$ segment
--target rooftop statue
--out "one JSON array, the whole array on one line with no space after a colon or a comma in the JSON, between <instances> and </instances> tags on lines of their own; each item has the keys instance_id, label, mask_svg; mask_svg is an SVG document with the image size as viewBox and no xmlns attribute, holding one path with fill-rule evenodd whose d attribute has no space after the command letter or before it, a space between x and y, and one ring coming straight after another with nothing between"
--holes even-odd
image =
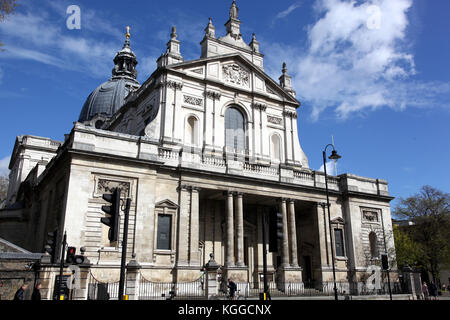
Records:
<instances>
[{"instance_id":1,"label":"rooftop statue","mask_svg":"<svg viewBox=\"0 0 450 320\"><path fill-rule=\"evenodd\" d=\"M230 12L230 18L234 19L238 19L239 8L238 10L236 3L236 2L237 1L233 0L232 7L231 5Z\"/></svg>"}]
</instances>

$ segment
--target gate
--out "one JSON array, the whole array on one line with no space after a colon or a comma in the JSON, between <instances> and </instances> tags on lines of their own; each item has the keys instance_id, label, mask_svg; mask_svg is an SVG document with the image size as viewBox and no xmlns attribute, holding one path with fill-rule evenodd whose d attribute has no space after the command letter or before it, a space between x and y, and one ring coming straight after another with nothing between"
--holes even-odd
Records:
<instances>
[{"instance_id":1,"label":"gate","mask_svg":"<svg viewBox=\"0 0 450 320\"><path fill-rule=\"evenodd\" d=\"M97 279L90 272L90 276L88 288L88 300L118 300L119 282L102 282Z\"/></svg>"}]
</instances>

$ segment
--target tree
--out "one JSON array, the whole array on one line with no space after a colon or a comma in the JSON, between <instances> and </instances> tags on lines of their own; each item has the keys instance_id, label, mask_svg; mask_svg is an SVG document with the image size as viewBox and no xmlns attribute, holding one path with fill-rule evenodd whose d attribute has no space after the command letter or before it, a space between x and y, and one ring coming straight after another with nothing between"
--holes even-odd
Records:
<instances>
[{"instance_id":1,"label":"tree","mask_svg":"<svg viewBox=\"0 0 450 320\"><path fill-rule=\"evenodd\" d=\"M0 21L2 21L5 17L7 15L13 12L15 9L17 5L17 0L0 0Z\"/></svg>"},{"instance_id":2,"label":"tree","mask_svg":"<svg viewBox=\"0 0 450 320\"><path fill-rule=\"evenodd\" d=\"M450 193L445 193L430 186L425 186L420 189L420 192L406 199L400 199L400 204L395 208L394 213L397 217L412 221L415 224L409 228L409 232L411 239L418 250L417 252L421 252L424 267L430 272L435 283L439 275L441 266L448 266L450 258L450 208L449 203L450 197Z\"/></svg>"},{"instance_id":3,"label":"tree","mask_svg":"<svg viewBox=\"0 0 450 320\"><path fill-rule=\"evenodd\" d=\"M424 254L422 249L420 245L413 240L411 234L411 229L408 227L401 227L393 224L393 232L395 244L395 253L397 265L400 269L404 267L408 264L414 264L420 267L424 267Z\"/></svg>"},{"instance_id":4,"label":"tree","mask_svg":"<svg viewBox=\"0 0 450 320\"><path fill-rule=\"evenodd\" d=\"M0 0L0 22L2 22L6 17L8 15L14 12L14 11L18 4L17 5L17 0ZM4 45L3 44L0 40L0 47Z\"/></svg>"}]
</instances>

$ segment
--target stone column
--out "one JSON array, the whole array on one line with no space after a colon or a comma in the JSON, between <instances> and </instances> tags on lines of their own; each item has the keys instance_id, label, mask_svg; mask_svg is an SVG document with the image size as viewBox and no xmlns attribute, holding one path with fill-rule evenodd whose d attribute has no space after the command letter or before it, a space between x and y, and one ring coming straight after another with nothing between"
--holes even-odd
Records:
<instances>
[{"instance_id":1,"label":"stone column","mask_svg":"<svg viewBox=\"0 0 450 320\"><path fill-rule=\"evenodd\" d=\"M219 264L222 265L224 264L224 256L222 256L222 240L223 236L222 233L223 231L221 225L222 217L225 213L224 212L224 208L223 204L219 201L215 201L214 218L214 223L213 228L214 226L213 236L214 240L213 245L213 251L212 251L218 261Z\"/></svg>"},{"instance_id":2,"label":"stone column","mask_svg":"<svg viewBox=\"0 0 450 320\"><path fill-rule=\"evenodd\" d=\"M226 255L225 260L225 266L227 267L234 266L234 228L233 205L233 192L229 191L225 193L227 198L226 201L226 244L225 251Z\"/></svg>"},{"instance_id":3,"label":"stone column","mask_svg":"<svg viewBox=\"0 0 450 320\"><path fill-rule=\"evenodd\" d=\"M289 242L293 243L292 242L292 238L289 239L289 228L292 228L291 222L289 222L290 226L288 228L287 200L283 198L280 201L280 210L282 214L283 232L282 250L281 265L277 270L279 276L277 285L278 289L285 291L289 290L291 292L302 292L304 287L302 280L302 269L298 265L298 261L296 267L289 265ZM292 207L293 203L290 203L289 208L290 213L295 212ZM293 282L295 285L292 286ZM295 230L295 223L294 228Z\"/></svg>"},{"instance_id":4,"label":"stone column","mask_svg":"<svg viewBox=\"0 0 450 320\"><path fill-rule=\"evenodd\" d=\"M183 185L179 189L180 195L180 199L178 223L177 262L176 263L175 276L176 282L191 282L199 278L200 274L199 236L199 210L198 189L195 187Z\"/></svg>"},{"instance_id":5,"label":"stone column","mask_svg":"<svg viewBox=\"0 0 450 320\"><path fill-rule=\"evenodd\" d=\"M243 211L243 194L238 192L235 199L236 201L236 230L237 252L236 254L237 266L244 266L244 234Z\"/></svg>"},{"instance_id":6,"label":"stone column","mask_svg":"<svg viewBox=\"0 0 450 320\"><path fill-rule=\"evenodd\" d=\"M184 266L188 265L188 260L189 240L187 227L189 222L190 200L190 194L189 187L185 185L180 187L180 204L178 222L177 262L177 266Z\"/></svg>"},{"instance_id":7,"label":"stone column","mask_svg":"<svg viewBox=\"0 0 450 320\"><path fill-rule=\"evenodd\" d=\"M256 226L257 234L257 239L256 244L257 246L255 252L255 258L256 264L255 268L257 268L257 274L253 280L259 289L261 284L261 280L259 275L263 267L264 262L263 261L263 244L262 223L262 215L264 214L263 207L259 206L258 205L257 210Z\"/></svg>"},{"instance_id":8,"label":"stone column","mask_svg":"<svg viewBox=\"0 0 450 320\"><path fill-rule=\"evenodd\" d=\"M199 188L195 187L191 187L191 195L190 230L190 257L189 264L191 265L200 266L199 239Z\"/></svg>"},{"instance_id":9,"label":"stone column","mask_svg":"<svg viewBox=\"0 0 450 320\"><path fill-rule=\"evenodd\" d=\"M289 227L290 232L289 236L290 240L291 258L291 266L294 267L298 267L297 247L296 228L295 207L295 200L291 199L289 201Z\"/></svg>"},{"instance_id":10,"label":"stone column","mask_svg":"<svg viewBox=\"0 0 450 320\"><path fill-rule=\"evenodd\" d=\"M326 203L322 203L318 202L316 208L317 209L315 213L316 215L314 220L315 222L315 228L319 235L319 244L321 267L322 269L326 268L331 269L331 260L329 244L329 235L328 218L326 212Z\"/></svg>"},{"instance_id":11,"label":"stone column","mask_svg":"<svg viewBox=\"0 0 450 320\"><path fill-rule=\"evenodd\" d=\"M282 213L283 233L283 237L281 249L281 267L289 267L289 246L288 233L287 212L286 198L282 198L279 200L280 212Z\"/></svg>"}]
</instances>

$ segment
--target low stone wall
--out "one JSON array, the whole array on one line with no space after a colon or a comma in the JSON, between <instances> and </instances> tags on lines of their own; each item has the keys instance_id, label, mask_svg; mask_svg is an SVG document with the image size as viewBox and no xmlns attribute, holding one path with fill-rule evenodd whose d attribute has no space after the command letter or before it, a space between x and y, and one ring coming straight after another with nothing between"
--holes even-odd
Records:
<instances>
[{"instance_id":1,"label":"low stone wall","mask_svg":"<svg viewBox=\"0 0 450 320\"><path fill-rule=\"evenodd\" d=\"M0 281L2 284L0 287L0 300L12 300L16 292L24 283L29 285L25 293L25 299L27 300L31 299L32 292L36 281L36 274L33 265L40 260L42 254L31 253L1 238L0 239Z\"/></svg>"},{"instance_id":2,"label":"low stone wall","mask_svg":"<svg viewBox=\"0 0 450 320\"><path fill-rule=\"evenodd\" d=\"M29 285L25 293L25 299L27 300L31 299L32 292L35 284L36 274L32 267L33 265L39 258L32 254L26 254L0 253L0 281L3 284L0 288L0 300L12 300L16 292L24 283Z\"/></svg>"}]
</instances>

